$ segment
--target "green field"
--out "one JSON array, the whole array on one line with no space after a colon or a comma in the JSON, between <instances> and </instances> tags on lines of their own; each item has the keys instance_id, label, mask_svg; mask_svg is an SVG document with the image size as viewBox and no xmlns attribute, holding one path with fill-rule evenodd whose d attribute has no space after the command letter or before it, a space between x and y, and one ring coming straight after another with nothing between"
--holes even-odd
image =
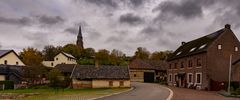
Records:
<instances>
[{"instance_id":1,"label":"green field","mask_svg":"<svg viewBox=\"0 0 240 100\"><path fill-rule=\"evenodd\" d=\"M1 91L1 93L12 93L16 94L29 93L39 93L39 95L36 95L23 98L17 98L17 100L84 100L98 97L111 94L114 93L125 91L129 89L130 88L110 88L106 89L64 89L64 91L63 92L60 88L58 91L55 89L29 89L13 90L9 90Z\"/></svg>"}]
</instances>

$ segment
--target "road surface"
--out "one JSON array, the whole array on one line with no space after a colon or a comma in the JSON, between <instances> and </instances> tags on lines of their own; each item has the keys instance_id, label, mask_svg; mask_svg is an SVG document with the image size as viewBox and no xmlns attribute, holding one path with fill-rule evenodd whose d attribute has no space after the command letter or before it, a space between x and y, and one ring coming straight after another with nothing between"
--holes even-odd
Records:
<instances>
[{"instance_id":1,"label":"road surface","mask_svg":"<svg viewBox=\"0 0 240 100\"><path fill-rule=\"evenodd\" d=\"M170 94L169 90L168 90L162 86L158 85L159 84L147 83L132 83L132 85L134 88L134 89L128 92L123 93L116 95L105 97L97 100L166 100L166 99L169 95Z\"/></svg>"}]
</instances>

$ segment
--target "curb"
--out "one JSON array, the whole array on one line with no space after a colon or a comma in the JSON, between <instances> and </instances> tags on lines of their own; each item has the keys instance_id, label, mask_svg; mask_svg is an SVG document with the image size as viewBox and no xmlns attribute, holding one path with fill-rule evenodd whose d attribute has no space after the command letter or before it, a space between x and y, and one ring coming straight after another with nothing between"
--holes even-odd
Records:
<instances>
[{"instance_id":1,"label":"curb","mask_svg":"<svg viewBox=\"0 0 240 100\"><path fill-rule=\"evenodd\" d=\"M131 91L135 88L133 87L132 87L128 90L127 90L120 92L115 93L107 95L94 98L88 99L89 100L94 100L101 99L102 98L111 96L116 95L127 92Z\"/></svg>"},{"instance_id":2,"label":"curb","mask_svg":"<svg viewBox=\"0 0 240 100\"><path fill-rule=\"evenodd\" d=\"M161 86L169 91L170 93L166 100L171 100L173 96L173 91L169 88L165 86L159 85Z\"/></svg>"}]
</instances>

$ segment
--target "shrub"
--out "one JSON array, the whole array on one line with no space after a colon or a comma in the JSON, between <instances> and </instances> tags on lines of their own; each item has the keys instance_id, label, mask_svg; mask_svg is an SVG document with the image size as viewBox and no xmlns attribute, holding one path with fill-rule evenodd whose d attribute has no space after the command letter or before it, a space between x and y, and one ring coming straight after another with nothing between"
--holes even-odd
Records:
<instances>
[{"instance_id":1,"label":"shrub","mask_svg":"<svg viewBox=\"0 0 240 100\"><path fill-rule=\"evenodd\" d=\"M239 95L240 95L240 88L237 88L236 90L236 94Z\"/></svg>"},{"instance_id":2,"label":"shrub","mask_svg":"<svg viewBox=\"0 0 240 100\"><path fill-rule=\"evenodd\" d=\"M1 87L4 83L4 87L5 91L7 89L14 89L14 82L12 81L0 81L0 83ZM1 88L2 90L2 87Z\"/></svg>"}]
</instances>

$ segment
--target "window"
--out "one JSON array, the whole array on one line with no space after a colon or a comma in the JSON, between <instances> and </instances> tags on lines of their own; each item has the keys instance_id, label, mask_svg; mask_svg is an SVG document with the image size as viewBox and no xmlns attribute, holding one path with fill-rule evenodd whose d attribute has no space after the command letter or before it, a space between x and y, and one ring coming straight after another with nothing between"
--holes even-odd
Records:
<instances>
[{"instance_id":1,"label":"window","mask_svg":"<svg viewBox=\"0 0 240 100\"><path fill-rule=\"evenodd\" d=\"M19 65L18 61L17 63L16 61L16 65Z\"/></svg>"},{"instance_id":2,"label":"window","mask_svg":"<svg viewBox=\"0 0 240 100\"><path fill-rule=\"evenodd\" d=\"M176 54L176 55L180 55L182 52L181 51Z\"/></svg>"},{"instance_id":3,"label":"window","mask_svg":"<svg viewBox=\"0 0 240 100\"><path fill-rule=\"evenodd\" d=\"M196 48L197 47L195 47L191 49L190 52L194 51Z\"/></svg>"},{"instance_id":4,"label":"window","mask_svg":"<svg viewBox=\"0 0 240 100\"><path fill-rule=\"evenodd\" d=\"M189 67L192 67L192 60L189 60L188 63Z\"/></svg>"},{"instance_id":5,"label":"window","mask_svg":"<svg viewBox=\"0 0 240 100\"><path fill-rule=\"evenodd\" d=\"M171 64L169 64L169 69L171 69Z\"/></svg>"},{"instance_id":6,"label":"window","mask_svg":"<svg viewBox=\"0 0 240 100\"><path fill-rule=\"evenodd\" d=\"M193 74L192 73L188 73L187 80L188 83L192 83L193 81Z\"/></svg>"},{"instance_id":7,"label":"window","mask_svg":"<svg viewBox=\"0 0 240 100\"><path fill-rule=\"evenodd\" d=\"M178 75L176 73L174 76L175 82L178 81Z\"/></svg>"},{"instance_id":8,"label":"window","mask_svg":"<svg viewBox=\"0 0 240 100\"><path fill-rule=\"evenodd\" d=\"M4 64L7 64L7 60L4 60Z\"/></svg>"},{"instance_id":9,"label":"window","mask_svg":"<svg viewBox=\"0 0 240 100\"><path fill-rule=\"evenodd\" d=\"M113 85L113 81L109 81L109 86L112 87Z\"/></svg>"},{"instance_id":10,"label":"window","mask_svg":"<svg viewBox=\"0 0 240 100\"><path fill-rule=\"evenodd\" d=\"M134 74L134 78L135 77L138 75Z\"/></svg>"},{"instance_id":11,"label":"window","mask_svg":"<svg viewBox=\"0 0 240 100\"><path fill-rule=\"evenodd\" d=\"M51 67L52 66L55 64L51 63Z\"/></svg>"},{"instance_id":12,"label":"window","mask_svg":"<svg viewBox=\"0 0 240 100\"><path fill-rule=\"evenodd\" d=\"M222 45L219 44L218 47L219 51L220 50L222 49Z\"/></svg>"},{"instance_id":13,"label":"window","mask_svg":"<svg viewBox=\"0 0 240 100\"><path fill-rule=\"evenodd\" d=\"M235 46L235 51L238 51L238 47Z\"/></svg>"},{"instance_id":14,"label":"window","mask_svg":"<svg viewBox=\"0 0 240 100\"><path fill-rule=\"evenodd\" d=\"M179 63L175 63L174 68L175 69L177 69L177 64Z\"/></svg>"},{"instance_id":15,"label":"window","mask_svg":"<svg viewBox=\"0 0 240 100\"><path fill-rule=\"evenodd\" d=\"M58 60L58 58L55 59Z\"/></svg>"},{"instance_id":16,"label":"window","mask_svg":"<svg viewBox=\"0 0 240 100\"><path fill-rule=\"evenodd\" d=\"M120 81L120 86L124 86L124 81Z\"/></svg>"},{"instance_id":17,"label":"window","mask_svg":"<svg viewBox=\"0 0 240 100\"><path fill-rule=\"evenodd\" d=\"M197 66L201 66L202 64L202 63L201 59L197 59Z\"/></svg>"},{"instance_id":18,"label":"window","mask_svg":"<svg viewBox=\"0 0 240 100\"><path fill-rule=\"evenodd\" d=\"M201 84L202 77L202 73L196 73L196 82L197 84Z\"/></svg>"},{"instance_id":19,"label":"window","mask_svg":"<svg viewBox=\"0 0 240 100\"><path fill-rule=\"evenodd\" d=\"M181 67L179 68L184 68L184 62L181 62Z\"/></svg>"},{"instance_id":20,"label":"window","mask_svg":"<svg viewBox=\"0 0 240 100\"><path fill-rule=\"evenodd\" d=\"M203 44L205 45L202 45L198 48L200 49L204 49L202 48L206 47L207 44Z\"/></svg>"},{"instance_id":21,"label":"window","mask_svg":"<svg viewBox=\"0 0 240 100\"><path fill-rule=\"evenodd\" d=\"M169 74L169 82L172 82L172 74Z\"/></svg>"}]
</instances>

